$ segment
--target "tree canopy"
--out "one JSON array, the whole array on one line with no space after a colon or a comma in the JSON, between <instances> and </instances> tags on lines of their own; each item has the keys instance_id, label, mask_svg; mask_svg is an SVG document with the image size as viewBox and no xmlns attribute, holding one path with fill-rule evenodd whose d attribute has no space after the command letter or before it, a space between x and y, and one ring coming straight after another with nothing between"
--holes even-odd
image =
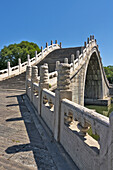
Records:
<instances>
[{"instance_id":1,"label":"tree canopy","mask_svg":"<svg viewBox=\"0 0 113 170\"><path fill-rule=\"evenodd\" d=\"M109 83L113 84L113 66L106 66L108 67L104 67L105 72L108 79Z\"/></svg>"},{"instance_id":2,"label":"tree canopy","mask_svg":"<svg viewBox=\"0 0 113 170\"><path fill-rule=\"evenodd\" d=\"M0 55L0 70L7 68L7 62L10 61L11 65L11 67L18 65L18 58L22 58L21 59L22 64L23 62L27 61L27 54L29 54L31 59L32 58L35 56L35 52L36 50L38 54L41 51L37 44L33 43L34 42L22 41L22 42L18 44L14 43L16 44L11 44L8 46L3 46L5 47L1 50Z\"/></svg>"}]
</instances>

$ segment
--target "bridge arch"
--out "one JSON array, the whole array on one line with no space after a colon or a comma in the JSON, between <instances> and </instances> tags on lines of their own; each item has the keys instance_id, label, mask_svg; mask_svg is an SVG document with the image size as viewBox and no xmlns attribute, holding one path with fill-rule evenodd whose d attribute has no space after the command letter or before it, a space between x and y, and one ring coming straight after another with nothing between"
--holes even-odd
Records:
<instances>
[{"instance_id":1,"label":"bridge arch","mask_svg":"<svg viewBox=\"0 0 113 170\"><path fill-rule=\"evenodd\" d=\"M91 102L91 100L102 99L103 97L103 74L102 70L103 72L101 65L101 59L99 54L98 53L96 47L92 52L86 64L85 72L84 77L84 103L86 103L90 100Z\"/></svg>"},{"instance_id":2,"label":"bridge arch","mask_svg":"<svg viewBox=\"0 0 113 170\"><path fill-rule=\"evenodd\" d=\"M98 104L98 99L101 99L100 102L106 97L109 96L109 83L106 77L103 67L101 59L99 49L98 51L98 46L94 46L90 51L88 54L87 52L85 56L82 60L80 64L72 74L71 77L71 81L72 97L72 101L81 105L88 104Z\"/></svg>"}]
</instances>

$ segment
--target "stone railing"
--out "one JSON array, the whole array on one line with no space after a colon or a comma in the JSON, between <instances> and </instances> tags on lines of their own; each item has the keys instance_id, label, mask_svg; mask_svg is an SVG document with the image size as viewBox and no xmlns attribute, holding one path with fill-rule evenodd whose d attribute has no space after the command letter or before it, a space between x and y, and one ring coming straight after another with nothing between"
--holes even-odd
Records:
<instances>
[{"instance_id":1,"label":"stone railing","mask_svg":"<svg viewBox=\"0 0 113 170\"><path fill-rule=\"evenodd\" d=\"M79 53L81 52L77 51L76 58L76 60L74 60L74 55L71 56L71 59L72 63L70 64L71 68L71 78L76 74L79 72L86 62L88 58L89 57L91 56L95 49L93 48L97 48L96 49L95 53L97 50L97 52L100 57L100 53L97 43L95 38L94 40L94 36L90 36L90 40L88 37L87 43L87 45L85 41L84 45L84 49L82 50L80 56ZM108 79L107 79L103 66L102 61L100 61L101 66L104 79L106 84L108 88L110 88Z\"/></svg>"},{"instance_id":2,"label":"stone railing","mask_svg":"<svg viewBox=\"0 0 113 170\"><path fill-rule=\"evenodd\" d=\"M27 65L31 65L32 66L37 64L42 60L51 52L55 50L60 48L61 46L61 42L60 45L58 45L56 40L55 43L57 44L53 44L53 41L51 41L51 45L49 47L47 42L46 44L46 48L44 50L42 46L41 48L41 51L38 55L36 50L35 55L36 56L30 59L30 55L27 56L27 61L23 63L21 63L21 59L19 57L18 61L18 65L13 67L10 66L10 62L7 63L7 69L1 70L0 71L0 81L22 73L25 72L26 68Z\"/></svg>"},{"instance_id":3,"label":"stone railing","mask_svg":"<svg viewBox=\"0 0 113 170\"><path fill-rule=\"evenodd\" d=\"M42 117L44 121L53 133L54 131L54 112L55 98L55 93L52 92L46 89L43 89L42 94L42 98L41 109L42 107L41 112L41 117Z\"/></svg>"},{"instance_id":4,"label":"stone railing","mask_svg":"<svg viewBox=\"0 0 113 170\"><path fill-rule=\"evenodd\" d=\"M71 57L70 69L71 73L71 77L80 69L87 59L88 56L90 56L91 51L94 47L98 47L98 46L95 39L94 40L94 36L90 36L90 40L88 37L87 43L87 45L85 41L84 43L84 47L81 48L81 54L79 50L76 51L76 56L73 55L75 54L73 54L69 57ZM56 71L58 67L58 66L60 63L58 60L56 63ZM64 61L64 63L68 63L68 58L65 58Z\"/></svg>"},{"instance_id":5,"label":"stone railing","mask_svg":"<svg viewBox=\"0 0 113 170\"><path fill-rule=\"evenodd\" d=\"M106 169L111 170L113 169L113 159L112 161L113 154L113 150L112 146L113 142L113 114L112 112L109 118L99 114L96 112L91 110L72 102L72 93L70 89L70 65L66 63L61 63L57 69L58 73L57 82L57 88L54 94L49 89L49 82L50 77L48 71L48 65L46 64L40 67L40 72L41 78L38 77L38 68L34 65L31 70L31 66L27 66L26 77L26 92L30 100L34 106L36 114L46 125L51 132L55 140L60 142L61 144L68 153L75 163L80 169L86 170L96 170L94 169L102 170ZM98 141L93 138L87 133L90 127L92 130L93 134L98 134L99 138Z\"/></svg>"},{"instance_id":6,"label":"stone railing","mask_svg":"<svg viewBox=\"0 0 113 170\"><path fill-rule=\"evenodd\" d=\"M109 118L106 117L97 113L77 104L66 99L62 99L61 110L61 116L62 114L61 121L60 142L65 149L80 169L91 169L89 170L96 169L104 169L105 165L106 165L105 169L109 169L107 167L108 166L108 160L106 160L108 156L108 145L109 135L108 135L111 129L109 129L110 124L109 123ZM88 130L91 126L93 133L94 134L99 135L99 141L94 140L92 137L87 134Z\"/></svg>"}]
</instances>

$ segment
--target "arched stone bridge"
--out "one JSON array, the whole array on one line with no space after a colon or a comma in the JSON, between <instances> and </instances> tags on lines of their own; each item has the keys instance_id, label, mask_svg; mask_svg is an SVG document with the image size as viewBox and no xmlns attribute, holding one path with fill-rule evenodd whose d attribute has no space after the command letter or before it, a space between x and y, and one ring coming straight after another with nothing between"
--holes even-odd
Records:
<instances>
[{"instance_id":1,"label":"arched stone bridge","mask_svg":"<svg viewBox=\"0 0 113 170\"><path fill-rule=\"evenodd\" d=\"M94 36L90 36L90 38L82 47L68 48L61 48L61 44L59 45L56 43L51 42L51 45L46 44L46 48L37 55L37 52L32 60L28 54L28 61L22 64L19 58L19 65L12 68L10 67L10 63L8 63L8 68L0 71L0 83L1 93L0 97L2 110L1 115L0 130L2 145L2 153L0 156L0 164L4 165L3 167L8 166L7 164L10 164L9 159L17 160L12 162L14 168L18 166L16 162L20 162L25 161L27 166L31 169L35 166L35 169L45 167L51 169L75 169L100 170L113 169L113 123L113 111L110 115L109 118L98 113L83 106L85 103L105 105L110 105L110 100L109 96L113 94L113 88L109 83L107 79L103 68L99 50ZM25 128L21 123L23 119L29 136L30 143L25 144L9 146L10 142L18 141L15 135L23 142L28 141L24 138L26 135ZM26 162L25 159L25 152L30 152L32 149L33 155L27 153L27 159L32 160L34 155L35 162ZM87 133L90 127L94 135L98 135L99 141L93 138ZM46 131L50 136L49 143L42 130L40 122L46 130ZM23 93L26 86L26 94L20 95L22 90ZM54 139L62 145L55 145ZM15 121L21 121L20 124L12 122ZM66 154L65 151L67 152L69 157L65 159ZM21 169L25 169L25 165L21 165ZM40 69L40 77L38 73L38 66ZM15 118L15 115L20 116L21 111L21 117ZM6 159L4 161L3 157L7 158L8 162L6 163ZM15 140L11 140L13 136L15 136ZM70 162L70 156L74 163ZM6 146L8 140L8 149ZM61 151L60 147L65 149ZM9 137L7 141L5 137ZM44 155L42 156L43 151L44 151ZM25 70L27 65L27 71ZM50 73L48 75L48 69ZM55 93L51 92L55 90ZM15 154L19 154L19 157ZM10 156L7 154L13 154Z\"/></svg>"},{"instance_id":2,"label":"arched stone bridge","mask_svg":"<svg viewBox=\"0 0 113 170\"><path fill-rule=\"evenodd\" d=\"M95 39L94 40L94 36L90 36L90 40L88 37L87 42L88 43L84 42L84 46L72 48L61 48L61 42L59 46L56 40L54 45L52 40L50 45L49 47L47 42L46 44L46 48L41 47L41 51L39 54L35 53L35 57L31 59L29 55L28 54L28 59L29 60L22 64L20 58L19 61L19 65L16 66L12 68L11 69L9 61L8 63L8 68L0 71L0 81L19 75L19 78L23 76L22 80L25 80L25 75L24 73L26 69L26 65L32 65L30 66L36 65L39 67L45 63L48 63L49 67L49 72L50 83L53 87L52 90L56 88L57 84L57 78L58 64L61 62L69 63L71 72L71 77L70 75L71 80L72 100L73 101L81 105L88 104L89 104L110 105L110 100L109 98L110 94L113 94L113 89L109 83L106 77L103 67L99 49Z\"/></svg>"}]
</instances>

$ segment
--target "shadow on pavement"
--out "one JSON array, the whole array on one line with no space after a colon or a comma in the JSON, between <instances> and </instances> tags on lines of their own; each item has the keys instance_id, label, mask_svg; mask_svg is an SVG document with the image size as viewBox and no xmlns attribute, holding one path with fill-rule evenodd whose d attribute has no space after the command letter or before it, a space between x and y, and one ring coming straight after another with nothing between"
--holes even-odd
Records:
<instances>
[{"instance_id":1,"label":"shadow on pavement","mask_svg":"<svg viewBox=\"0 0 113 170\"><path fill-rule=\"evenodd\" d=\"M48 150L44 144L43 140L42 140L41 136L36 128L29 111L28 110L25 104L23 99L23 95L19 95L21 96L17 96L17 98L21 114L21 117L7 119L6 121L8 122L11 121L18 121L23 120L25 125L26 129L29 139L30 142L25 144L15 145L12 146L7 148L5 151L8 154L15 154L20 152L22 155L22 152L26 152L31 151L33 152L34 157L37 167L37 169L44 169L48 170L53 169L57 169ZM9 107L12 106L14 105L9 105Z\"/></svg>"}]
</instances>

